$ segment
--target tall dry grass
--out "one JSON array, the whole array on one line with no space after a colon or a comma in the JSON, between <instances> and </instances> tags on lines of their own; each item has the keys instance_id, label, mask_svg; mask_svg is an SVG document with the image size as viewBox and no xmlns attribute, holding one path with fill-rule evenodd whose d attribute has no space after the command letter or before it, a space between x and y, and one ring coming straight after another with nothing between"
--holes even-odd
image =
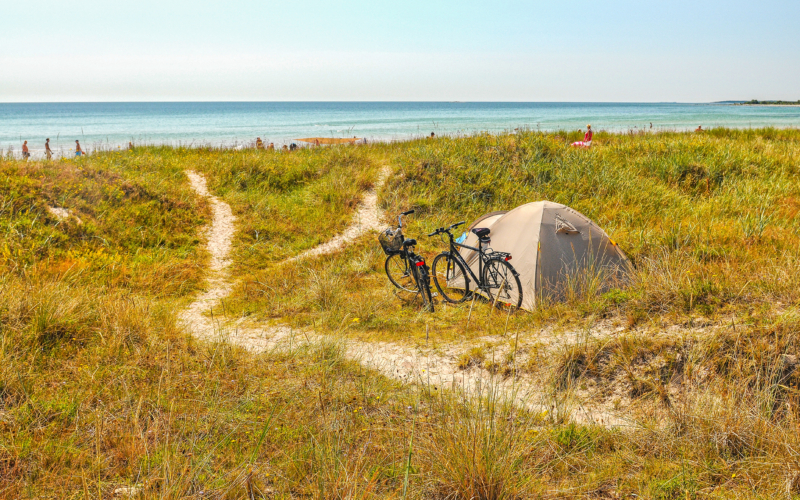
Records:
<instances>
[{"instance_id":1,"label":"tall dry grass","mask_svg":"<svg viewBox=\"0 0 800 500\"><path fill-rule=\"evenodd\" d=\"M797 131L763 130L633 136L598 135L598 148L584 152L568 148L569 134L478 137L308 151L284 156L267 152L144 148L132 154L105 153L50 165L0 160L2 276L0 280L0 498L109 498L124 487L139 498L617 498L791 498L800 495L800 459L797 454L798 357L795 272ZM284 257L311 246L345 226L360 194L386 160L396 169L380 199L389 212L417 208L406 233L417 237L428 228L540 197L568 203L598 221L635 260L632 286L608 291L577 280L570 300L502 321L488 304L440 307L435 315L421 314L415 298L393 293L382 272L383 256L369 235L333 255L277 266ZM256 356L224 342L199 343L176 325L175 314L201 284L204 257L199 229L208 219L208 207L191 192L182 171L189 166L205 172L214 191L230 202L243 225L235 247L236 275L243 278L227 306L235 314L251 314L331 333L397 341L460 338L530 330L543 320L578 325L588 317L617 315L633 329L614 341L586 336L521 368L544 381L538 400L509 405L493 387L507 374L499 370L479 398L433 384L402 386L346 360L338 342L300 344ZM610 415L624 416L625 426L581 424L574 396L594 395ZM636 324L679 324L704 320L717 325L694 336L641 335ZM63 221L48 214L47 205L72 209L73 216ZM419 238L426 256L440 250L433 241Z\"/></svg>"}]
</instances>

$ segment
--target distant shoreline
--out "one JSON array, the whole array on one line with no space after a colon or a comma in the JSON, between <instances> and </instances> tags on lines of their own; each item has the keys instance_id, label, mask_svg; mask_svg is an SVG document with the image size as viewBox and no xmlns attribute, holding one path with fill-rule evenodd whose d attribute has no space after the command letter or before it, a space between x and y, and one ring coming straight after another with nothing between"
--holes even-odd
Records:
<instances>
[{"instance_id":1,"label":"distant shoreline","mask_svg":"<svg viewBox=\"0 0 800 500\"><path fill-rule=\"evenodd\" d=\"M760 106L783 107L789 107L800 106L800 100L796 101L797 102L791 101L776 100L774 101L766 101L752 100L745 102L736 102L731 104L738 106Z\"/></svg>"},{"instance_id":2,"label":"distant shoreline","mask_svg":"<svg viewBox=\"0 0 800 500\"><path fill-rule=\"evenodd\" d=\"M133 141L134 149L160 148L175 149L200 149L237 151L238 150L256 150L255 140L213 141L197 141L160 142L156 141ZM501 131L474 131L470 133L438 133L435 139L455 139L486 135L498 136L503 135L512 135L522 132L530 132L556 136L576 131L568 128L538 131L531 128L522 127ZM612 135L688 134L693 136L696 131L693 127L682 128L668 127L641 128L631 127L624 129L607 129L598 127L594 132ZM360 146L376 144L395 144L430 139L427 134L412 134L402 137L366 137L367 143L361 142L366 138L362 137L355 143L350 142L348 138L341 138L342 143L331 145L325 145L321 147L342 146ZM128 153L128 143L87 142L82 143L85 157L100 153ZM772 125L753 127L712 126L705 128L701 132L724 130L734 131L772 129L781 130L798 130L800 127L792 125ZM52 145L53 160L74 158L74 148L68 140L68 146ZM7 158L21 159L21 149L12 144L5 147L0 143L0 159ZM44 148L37 144L29 143L30 161L44 160L45 155ZM295 139L276 143L275 153L286 154L281 148L285 144L297 142L300 149L314 148L314 145Z\"/></svg>"}]
</instances>

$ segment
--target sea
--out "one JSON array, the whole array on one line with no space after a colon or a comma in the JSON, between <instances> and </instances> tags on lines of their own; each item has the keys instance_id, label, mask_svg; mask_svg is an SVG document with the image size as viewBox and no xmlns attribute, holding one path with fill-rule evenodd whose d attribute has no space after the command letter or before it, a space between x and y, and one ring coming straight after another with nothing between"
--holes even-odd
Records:
<instances>
[{"instance_id":1,"label":"sea","mask_svg":"<svg viewBox=\"0 0 800 500\"><path fill-rule=\"evenodd\" d=\"M257 136L279 147L308 137L359 138L368 142L405 140L432 134L454 136L487 132L498 133L527 129L547 131L584 129L590 123L595 131L692 130L700 125L704 128L723 127L739 128L780 127L800 127L800 106L743 106L726 103L596 103L556 102L97 102L93 103L0 103L0 147L3 153L18 155L25 139L34 157L42 155L46 137L51 139L51 148L58 154L70 154L74 149L74 140L80 140L84 150L112 150L126 147L130 141L135 145L205 146L239 148L252 146Z\"/></svg>"}]
</instances>

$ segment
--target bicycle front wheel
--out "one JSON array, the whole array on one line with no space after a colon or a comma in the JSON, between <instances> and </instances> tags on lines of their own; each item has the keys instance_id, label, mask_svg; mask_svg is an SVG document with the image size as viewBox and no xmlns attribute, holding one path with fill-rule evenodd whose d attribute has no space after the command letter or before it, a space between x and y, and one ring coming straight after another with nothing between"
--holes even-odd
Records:
<instances>
[{"instance_id":1,"label":"bicycle front wheel","mask_svg":"<svg viewBox=\"0 0 800 500\"><path fill-rule=\"evenodd\" d=\"M469 294L469 280L464 266L449 253L442 253L435 258L432 264L432 271L434 283L438 291L447 302L454 303L460 303L464 301Z\"/></svg>"},{"instance_id":2,"label":"bicycle front wheel","mask_svg":"<svg viewBox=\"0 0 800 500\"><path fill-rule=\"evenodd\" d=\"M521 284L518 276L513 267L505 260L498 258L494 258L487 261L483 270L482 280L485 287L489 294L489 298L497 307L513 311L517 310L521 306L523 294Z\"/></svg>"},{"instance_id":3,"label":"bicycle front wheel","mask_svg":"<svg viewBox=\"0 0 800 500\"><path fill-rule=\"evenodd\" d=\"M399 289L413 293L418 291L417 283L408 264L406 259L400 254L393 254L387 257L385 264L385 271L391 283Z\"/></svg>"}]
</instances>

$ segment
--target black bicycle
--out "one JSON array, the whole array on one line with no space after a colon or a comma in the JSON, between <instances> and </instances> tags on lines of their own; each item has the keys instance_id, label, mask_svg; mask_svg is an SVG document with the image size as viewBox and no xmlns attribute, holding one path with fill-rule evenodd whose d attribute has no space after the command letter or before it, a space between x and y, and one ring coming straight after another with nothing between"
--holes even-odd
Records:
<instances>
[{"instance_id":1,"label":"black bicycle","mask_svg":"<svg viewBox=\"0 0 800 500\"><path fill-rule=\"evenodd\" d=\"M424 308L433 313L434 308L430 286L430 271L423 257L414 253L413 248L418 242L414 239L406 239L402 232L402 217L414 213L414 209L401 213L398 217L398 225L397 229L388 228L379 235L379 241L387 257L385 263L385 271L391 283L400 290L421 294Z\"/></svg>"},{"instance_id":2,"label":"black bicycle","mask_svg":"<svg viewBox=\"0 0 800 500\"><path fill-rule=\"evenodd\" d=\"M496 306L513 310L518 309L522 303L523 293L518 273L508 261L513 258L509 253L493 251L490 247L489 228L475 228L470 231L478 237L479 243L478 247L471 247L455 241L451 230L464 224L463 220L446 228L439 228L427 236L431 237L445 233L449 239L449 249L436 256L432 264L433 280L438 291L446 301L453 303L462 303L471 293L471 285L481 292ZM477 253L478 272L476 276L458 248Z\"/></svg>"}]
</instances>

